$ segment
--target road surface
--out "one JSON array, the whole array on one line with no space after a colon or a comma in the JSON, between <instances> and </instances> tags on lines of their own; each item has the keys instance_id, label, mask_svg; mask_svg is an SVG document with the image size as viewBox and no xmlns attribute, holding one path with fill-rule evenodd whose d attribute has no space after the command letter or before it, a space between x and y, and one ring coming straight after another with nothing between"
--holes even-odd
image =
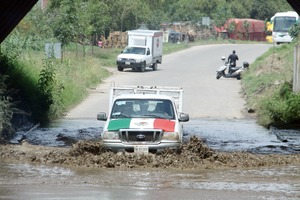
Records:
<instances>
[{"instance_id":1,"label":"road surface","mask_svg":"<svg viewBox=\"0 0 300 200\"><path fill-rule=\"evenodd\" d=\"M207 45L197 46L175 53L169 55L163 56L163 63L159 65L157 71L149 70L143 73L126 70L119 72L116 68L112 70L113 75L105 80L96 89L92 90L90 96L83 102L70 111L66 116L67 119L95 119L98 112L103 111L108 112L108 94L110 85L114 82L117 85L132 85L171 86L182 87L184 91L184 96L183 111L189 114L191 119L202 118L223 118L225 119L244 118L245 100L240 96L241 86L240 81L233 79L226 79L222 77L218 81L216 78L216 71L222 64L221 57L229 55L235 49L240 59L237 64L239 66L245 61L250 62L250 67L257 57L261 55L272 46L268 44L242 44L244 45L231 44L225 45Z\"/></svg>"}]
</instances>

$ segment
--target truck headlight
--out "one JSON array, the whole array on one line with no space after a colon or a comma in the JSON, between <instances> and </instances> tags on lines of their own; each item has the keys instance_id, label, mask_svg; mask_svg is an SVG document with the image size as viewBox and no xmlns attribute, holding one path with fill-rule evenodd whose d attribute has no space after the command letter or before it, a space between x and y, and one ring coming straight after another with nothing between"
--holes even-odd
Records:
<instances>
[{"instance_id":1,"label":"truck headlight","mask_svg":"<svg viewBox=\"0 0 300 200\"><path fill-rule=\"evenodd\" d=\"M135 59L136 63L140 63L144 60L141 59Z\"/></svg>"},{"instance_id":2,"label":"truck headlight","mask_svg":"<svg viewBox=\"0 0 300 200\"><path fill-rule=\"evenodd\" d=\"M173 140L179 141L180 140L179 135L177 132L164 132L162 140L170 140L175 141Z\"/></svg>"},{"instance_id":3,"label":"truck headlight","mask_svg":"<svg viewBox=\"0 0 300 200\"><path fill-rule=\"evenodd\" d=\"M119 140L120 138L118 132L112 132L109 131L102 133L102 139L105 140Z\"/></svg>"},{"instance_id":4,"label":"truck headlight","mask_svg":"<svg viewBox=\"0 0 300 200\"><path fill-rule=\"evenodd\" d=\"M117 61L121 61L122 59L123 58L117 57Z\"/></svg>"}]
</instances>

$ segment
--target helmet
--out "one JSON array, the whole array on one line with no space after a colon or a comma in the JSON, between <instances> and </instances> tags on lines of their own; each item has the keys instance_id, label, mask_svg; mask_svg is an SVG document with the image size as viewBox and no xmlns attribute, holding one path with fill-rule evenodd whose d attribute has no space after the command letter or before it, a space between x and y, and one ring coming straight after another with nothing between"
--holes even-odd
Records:
<instances>
[{"instance_id":1,"label":"helmet","mask_svg":"<svg viewBox=\"0 0 300 200\"><path fill-rule=\"evenodd\" d=\"M234 55L236 52L234 49L233 51Z\"/></svg>"}]
</instances>

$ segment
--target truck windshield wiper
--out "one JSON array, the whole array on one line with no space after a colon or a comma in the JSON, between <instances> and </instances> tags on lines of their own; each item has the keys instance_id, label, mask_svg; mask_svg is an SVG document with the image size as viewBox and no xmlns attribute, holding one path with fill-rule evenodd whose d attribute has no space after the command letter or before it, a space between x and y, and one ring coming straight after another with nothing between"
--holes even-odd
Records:
<instances>
[{"instance_id":1,"label":"truck windshield wiper","mask_svg":"<svg viewBox=\"0 0 300 200\"><path fill-rule=\"evenodd\" d=\"M148 115L141 115L141 117L145 117L158 118L165 119L169 119L172 117L164 115L150 114L146 114Z\"/></svg>"}]
</instances>

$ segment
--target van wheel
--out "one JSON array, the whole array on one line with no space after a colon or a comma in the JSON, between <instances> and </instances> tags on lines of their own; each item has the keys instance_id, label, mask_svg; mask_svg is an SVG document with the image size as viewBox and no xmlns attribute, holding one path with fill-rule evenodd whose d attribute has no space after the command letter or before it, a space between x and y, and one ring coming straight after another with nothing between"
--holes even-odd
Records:
<instances>
[{"instance_id":1,"label":"van wheel","mask_svg":"<svg viewBox=\"0 0 300 200\"><path fill-rule=\"evenodd\" d=\"M125 69L121 67L119 65L118 67L118 71L123 71Z\"/></svg>"},{"instance_id":2,"label":"van wheel","mask_svg":"<svg viewBox=\"0 0 300 200\"><path fill-rule=\"evenodd\" d=\"M156 71L157 69L157 63L153 63L152 67L153 71Z\"/></svg>"}]
</instances>

